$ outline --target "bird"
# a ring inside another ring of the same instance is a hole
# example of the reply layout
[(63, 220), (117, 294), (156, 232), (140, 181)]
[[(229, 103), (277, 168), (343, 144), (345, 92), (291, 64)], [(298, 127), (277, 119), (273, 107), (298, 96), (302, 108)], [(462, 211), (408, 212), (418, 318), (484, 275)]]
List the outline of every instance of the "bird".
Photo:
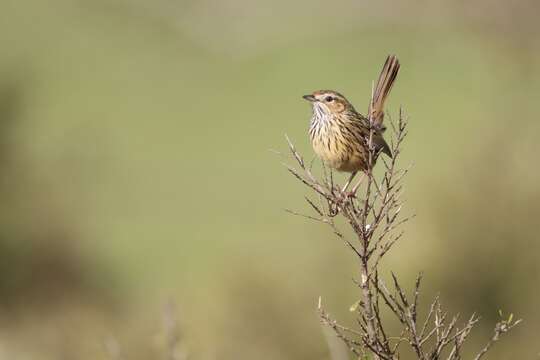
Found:
[[(328, 166), (338, 171), (352, 173), (341, 191), (346, 191), (351, 182), (359, 171), (366, 172), (374, 166), (376, 158), (369, 160), (369, 136), (376, 155), (383, 153), (391, 157), (392, 155), (390, 148), (382, 136), (385, 130), (383, 123), (384, 117), (384, 104), (394, 83), (400, 68), (400, 63), (395, 55), (389, 55), (386, 60), (373, 91), (366, 116), (359, 113), (343, 94), (332, 90), (319, 90), (302, 97), (312, 104), (312, 115), (309, 128), (309, 135), (315, 154)], [(359, 183), (352, 190), (352, 196), (356, 191)]]

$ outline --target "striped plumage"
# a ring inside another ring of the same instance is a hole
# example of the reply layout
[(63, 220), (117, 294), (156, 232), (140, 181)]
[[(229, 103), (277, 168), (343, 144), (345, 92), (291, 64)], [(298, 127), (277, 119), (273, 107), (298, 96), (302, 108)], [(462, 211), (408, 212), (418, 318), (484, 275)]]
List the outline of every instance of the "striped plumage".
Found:
[[(355, 173), (360, 170), (366, 171), (368, 167), (368, 153), (366, 146), (370, 131), (370, 120), (356, 111), (353, 106), (345, 97), (337, 92), (329, 90), (320, 90), (303, 97), (312, 103), (313, 109), (309, 132), (310, 138), (315, 152), (327, 165), (340, 171)], [(383, 108), (385, 100), (391, 88), (399, 69), (399, 63), (394, 56), (389, 56), (379, 77), (368, 112), (371, 115), (375, 130), (372, 141), (377, 149), (390, 156), (391, 152), (383, 137), (384, 128), (382, 124), (384, 116)]]

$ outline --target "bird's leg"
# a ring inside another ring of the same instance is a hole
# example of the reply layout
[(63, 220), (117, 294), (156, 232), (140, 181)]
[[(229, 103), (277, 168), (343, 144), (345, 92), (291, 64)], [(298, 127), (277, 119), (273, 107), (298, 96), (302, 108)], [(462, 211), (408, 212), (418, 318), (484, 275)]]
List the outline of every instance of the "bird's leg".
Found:
[(364, 175), (366, 174), (362, 174), (360, 180), (358, 182), (353, 188), (351, 192), (352, 195), (354, 196), (356, 193), (358, 189), (362, 183), (365, 177)]
[(349, 178), (345, 184), (341, 191), (342, 193), (346, 193), (345, 192), (352, 181), (356, 175), (357, 173), (357, 171), (353, 172), (352, 172)]

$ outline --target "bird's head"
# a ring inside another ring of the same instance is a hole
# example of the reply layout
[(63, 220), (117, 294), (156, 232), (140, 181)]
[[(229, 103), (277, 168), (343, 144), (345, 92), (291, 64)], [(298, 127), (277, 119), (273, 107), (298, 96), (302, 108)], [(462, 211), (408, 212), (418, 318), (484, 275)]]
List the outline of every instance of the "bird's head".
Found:
[(347, 110), (353, 110), (354, 108), (344, 96), (337, 92), (330, 90), (320, 90), (312, 93), (312, 94), (303, 96), (304, 99), (312, 103), (313, 109), (315, 113), (319, 111), (325, 114), (338, 114), (343, 112)]

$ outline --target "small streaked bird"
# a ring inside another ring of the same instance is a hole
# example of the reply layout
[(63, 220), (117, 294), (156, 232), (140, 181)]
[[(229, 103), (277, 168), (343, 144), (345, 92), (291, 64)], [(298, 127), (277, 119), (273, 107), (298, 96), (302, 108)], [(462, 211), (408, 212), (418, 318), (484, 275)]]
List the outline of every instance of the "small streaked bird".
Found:
[[(350, 172), (351, 176), (343, 188), (344, 193), (358, 171), (367, 171), (369, 164), (369, 152), (367, 148), (368, 139), (370, 135), (370, 128), (373, 129), (372, 144), (377, 152), (382, 152), (391, 157), (391, 151), (383, 136), (384, 103), (390, 91), (398, 73), (400, 66), (398, 59), (394, 56), (388, 56), (379, 77), (373, 92), (372, 100), (369, 105), (367, 117), (357, 112), (351, 103), (340, 93), (330, 90), (320, 90), (302, 97), (312, 103), (313, 113), (310, 124), (309, 134), (314, 151), (327, 165), (339, 171)], [(354, 195), (356, 187), (351, 191)], [(373, 159), (372, 164), (377, 160)]]

